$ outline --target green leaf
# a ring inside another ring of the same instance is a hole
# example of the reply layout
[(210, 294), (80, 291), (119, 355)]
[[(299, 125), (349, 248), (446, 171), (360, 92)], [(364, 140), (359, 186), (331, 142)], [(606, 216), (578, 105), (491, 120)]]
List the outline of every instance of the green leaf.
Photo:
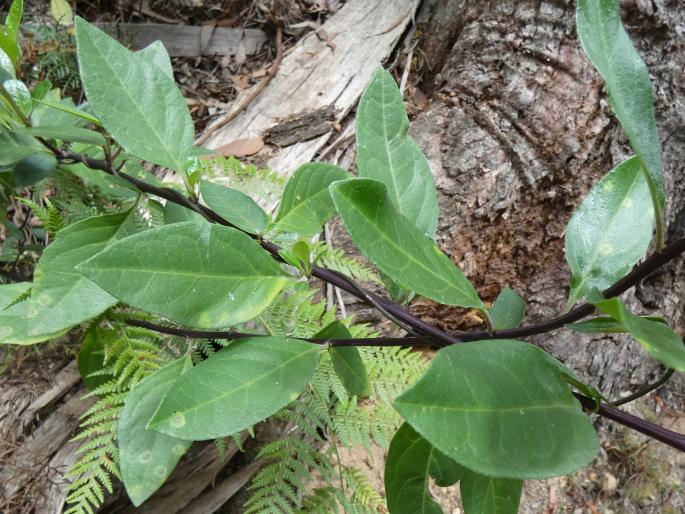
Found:
[(522, 321), (524, 317), (526, 309), (526, 303), (515, 291), (505, 286), (500, 293), (492, 306), (489, 310), (489, 316), (494, 330), (499, 330), (518, 327)]
[(194, 130), (191, 118), (183, 97), (174, 83), (159, 66), (147, 64), (146, 59), (128, 50), (106, 34), (77, 16), (76, 21), (77, 52), (83, 86), (90, 105), (104, 126), (127, 152), (147, 161), (184, 173), (189, 150), (193, 146)]
[[(370, 395), (370, 384), (365, 365), (357, 348), (355, 347), (344, 347), (329, 347), (328, 350), (336, 373), (346, 390), (352, 395), (362, 398)], [(339, 321), (334, 321), (313, 336), (314, 338), (325, 339), (353, 339), (352, 335), (345, 325)]]
[(6, 91), (7, 91), (21, 111), (28, 117), (30, 115), (33, 105), (33, 99), (30, 92), (27, 87), (22, 81), (14, 79), (4, 81), (3, 85)]
[(187, 372), (169, 389), (147, 428), (188, 440), (201, 440), (227, 436), (248, 428), (272, 415), (299, 396), (313, 375), (318, 359), (320, 347), (305, 342), (284, 337), (257, 337), (238, 340)]
[[(86, 112), (73, 106), (73, 101), (69, 98), (59, 101), (44, 99), (33, 98), (35, 102), (46, 107), (68, 114), (71, 116), (84, 120), (98, 127), (103, 126), (97, 118)], [(34, 116), (31, 120), (36, 124), (47, 124), (48, 120), (42, 118), (37, 121)]]
[(38, 336), (68, 329), (97, 316), (117, 303), (116, 299), (93, 282), (76, 271), (76, 266), (101, 251), (113, 241), (124, 237), (137, 229), (131, 213), (116, 214), (91, 217), (60, 230), (54, 242), (46, 248), (36, 267), (32, 294), (27, 307), (27, 316), (30, 324), (29, 335)]
[(604, 290), (628, 273), (635, 263), (645, 255), (652, 237), (653, 225), (653, 216), (650, 212), (651, 204), (648, 187), (639, 158), (633, 157), (620, 164), (595, 185), (572, 217), (566, 230), (565, 241), (566, 259), (573, 274), (568, 306), (572, 305), (594, 288)]
[(19, 62), (21, 55), (21, 46), (19, 40), (19, 30), (23, 12), (23, 0), (14, 0), (6, 17), (4, 27), (0, 27), (0, 47), (10, 58), (14, 65), (15, 69), (19, 69)]
[(578, 34), (583, 48), (590, 60), (605, 80), (609, 101), (631, 144), (644, 166), (659, 226), (663, 217), (664, 196), (660, 140), (656, 126), (652, 93), (648, 70), (629, 38), (623, 26), (620, 16), (620, 0), (578, 0), (576, 4), (576, 18)]
[(652, 357), (665, 365), (678, 371), (685, 371), (685, 346), (681, 338), (664, 323), (632, 314), (618, 298), (598, 300), (594, 294), (589, 300), (601, 311), (622, 323), (625, 328), (646, 350)]
[[(583, 333), (626, 333), (628, 330), (623, 323), (610, 317), (598, 317), (581, 322), (569, 324), (565, 326), (568, 329)], [(667, 323), (663, 318), (657, 317), (645, 316), (646, 319), (667, 325)]]
[(359, 176), (382, 182), (387, 187), (388, 197), (397, 211), (401, 213), (422, 232), (433, 239), (435, 233), (439, 212), (434, 181), (428, 162), (422, 151), (408, 134), (409, 122), (401, 94), (391, 74), (380, 67), (374, 74), (371, 81), (361, 97), (357, 111), (356, 124), (356, 134)]
[(27, 282), (0, 285), (0, 344), (30, 345), (63, 335), (63, 331), (39, 337), (29, 335), (29, 323), (27, 320), (27, 312), (28, 300), (17, 301), (22, 296), (29, 293), (33, 283)]
[(93, 391), (110, 380), (113, 375), (107, 374), (92, 375), (102, 370), (105, 364), (104, 359), (105, 355), (104, 344), (107, 332), (99, 327), (95, 322), (84, 335), (77, 361), (80, 374), (87, 388), (91, 391)]
[(2, 130), (0, 133), (0, 166), (10, 166), (33, 154), (40, 152), (47, 153), (46, 150), (35, 138), (18, 134), (8, 131)]
[(461, 478), (460, 487), (463, 508), (465, 514), (518, 514), (519, 506), (523, 484), (522, 480), (495, 478), (482, 475), (467, 470)]
[(266, 227), (268, 222), (268, 217), (266, 213), (253, 199), (240, 191), (206, 181), (201, 181), (201, 191), (202, 197), (207, 205), (225, 219), (240, 229), (253, 234), (262, 234)]
[(263, 311), (288, 282), (288, 276), (259, 244), (246, 235), (234, 229), (217, 225), (186, 222), (159, 227), (130, 237), (118, 242), (79, 266), (78, 270), (121, 301), (137, 308), (162, 315), (179, 324), (200, 328), (220, 328), (248, 321)]
[(443, 514), (442, 509), (431, 496), (428, 488), (429, 478), (433, 477), (442, 488), (456, 483), (467, 470), (435, 449), (408, 424), (404, 423), (399, 429), (391, 441), (386, 461), (384, 477), (387, 504), (390, 514)]
[(173, 202), (167, 201), (164, 208), (164, 220), (165, 224), (181, 223), (190, 221), (202, 224), (207, 223), (207, 221), (203, 216), (196, 212), (183, 206)]
[(12, 62), (12, 61), (5, 51), (0, 48), (0, 83), (4, 83), (6, 80), (15, 79), (16, 77), (16, 71)]
[(278, 214), (276, 218), (276, 228), (281, 231), (297, 233), (306, 236), (314, 235), (321, 232), (323, 226), (336, 211), (328, 189), (329, 185), (336, 181), (350, 178), (350, 173), (336, 166), (325, 163), (309, 163), (299, 167), (286, 184), (280, 204)]
[(50, 0), (50, 10), (53, 17), (58, 24), (65, 26), (69, 26), (73, 24), (74, 20), (74, 15), (71, 6), (67, 0)]
[(170, 79), (174, 79), (172, 62), (166, 49), (162, 42), (158, 40), (150, 44), (136, 53), (144, 60), (144, 62), (153, 64), (159, 67)]
[(355, 245), (383, 272), (403, 285), (426, 297), (445, 304), (486, 310), (474, 287), (457, 267), (440, 250), (435, 243), (398, 212), (389, 200), (383, 183), (368, 179), (352, 179), (332, 184), (330, 190), (338, 212)]
[(409, 390), (395, 400), (395, 407), (408, 423), (442, 453), (471, 470), (489, 476), (504, 478), (545, 478), (569, 473), (587, 464), (598, 452), (597, 434), (563, 379), (559, 365), (553, 358), (535, 346), (523, 342), (507, 340), (493, 340), (450, 346), (439, 351), (424, 376)]
[(35, 85), (32, 92), (32, 96), (34, 100), (41, 99), (45, 98), (52, 89), (52, 82), (46, 79), (38, 82)]
[(146, 429), (147, 424), (151, 419), (167, 391), (182, 377), (184, 372), (193, 366), (189, 355), (177, 360), (147, 377), (135, 386), (128, 395), (117, 426), (117, 437), (119, 445), (121, 474), (128, 496), (137, 507), (153, 494), (166, 480), (173, 471), (181, 457), (187, 452), (193, 442)]
[(57, 168), (57, 160), (52, 154), (36, 153), (24, 158), (15, 165), (13, 176), (16, 188), (21, 188), (28, 187), (42, 180), (52, 173)]
[(20, 134), (28, 135), (38, 137), (42, 137), (46, 139), (57, 139), (65, 141), (89, 144), (99, 146), (105, 146), (105, 140), (101, 133), (91, 130), (70, 125), (48, 126), (41, 126), (23, 127), (14, 129), (13, 132)]

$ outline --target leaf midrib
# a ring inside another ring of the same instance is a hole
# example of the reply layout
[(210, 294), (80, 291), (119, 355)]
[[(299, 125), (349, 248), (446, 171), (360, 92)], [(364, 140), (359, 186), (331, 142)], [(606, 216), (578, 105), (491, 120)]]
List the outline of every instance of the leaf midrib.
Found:
[[(414, 263), (419, 267), (438, 279), (441, 282), (447, 284), (447, 288), (440, 291), (447, 292), (452, 288), (457, 290), (466, 297), (471, 300), (473, 299), (471, 295), (466, 292), (458, 285), (449, 281), (440, 275), (437, 275), (431, 268), (427, 267), (420, 261), (407, 252), (386, 235), (384, 231), (377, 229), (376, 232), (395, 249), (403, 255), (407, 256), (410, 261)], [(360, 216), (366, 220), (371, 227), (377, 226), (376, 221), (365, 215), (362, 210), (357, 208), (355, 204), (346, 195), (342, 194), (340, 195), (346, 199), (348, 203)], [(442, 254), (441, 255), (446, 259), (448, 258)], [(447, 260), (454, 266), (449, 259)], [(458, 279), (462, 278), (457, 275)]]
[[(196, 403), (192, 407), (185, 410), (179, 410), (175, 412), (185, 414), (196, 411), (209, 405), (214, 404), (249, 387), (266, 378), (283, 370), (293, 362), (303, 358), (313, 352), (320, 350), (318, 347), (314, 346), (312, 348), (299, 353), (278, 365), (267, 372), (241, 384), (240, 386), (233, 388), (229, 391), (214, 396), (210, 399), (204, 402)], [(159, 425), (168, 421), (173, 415), (169, 416), (149, 426), (159, 426)], [(231, 360), (242, 360), (239, 357)]]
[[(139, 118), (143, 120), (148, 127), (149, 132), (153, 134), (160, 144), (168, 156), (175, 165), (175, 169), (178, 171), (182, 171), (182, 167), (176, 157), (171, 153), (169, 148), (159, 134), (158, 134), (146, 113), (132, 96), (123, 82), (115, 71), (109, 64), (107, 57), (100, 50), (98, 46), (89, 33), (87, 36), (91, 43), (91, 46), (105, 64), (115, 78), (120, 87), (120, 88), (131, 101), (139, 113)], [(131, 58), (138, 59), (134, 54)]]

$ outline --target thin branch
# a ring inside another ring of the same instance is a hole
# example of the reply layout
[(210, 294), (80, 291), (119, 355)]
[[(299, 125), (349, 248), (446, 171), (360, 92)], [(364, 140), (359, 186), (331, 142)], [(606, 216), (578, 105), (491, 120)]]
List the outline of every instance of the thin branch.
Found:
[[(476, 340), (524, 337), (551, 331), (584, 318), (594, 312), (594, 306), (586, 303), (557, 318), (525, 327), (504, 330), (490, 334), (483, 332), (466, 333), (451, 335), (410, 314), (407, 310), (394, 303), (369, 292), (360, 293), (358, 286), (345, 276), (324, 268), (312, 266), (312, 275), (372, 304), (378, 304), (394, 318), (400, 320), (413, 328), (417, 332), (425, 334), (428, 339), (407, 337), (403, 339), (403, 345), (415, 345), (421, 341), (429, 344), (431, 338), (443, 345), (455, 344)], [(106, 162), (93, 159), (86, 156), (57, 150), (56, 155), (61, 159), (84, 163), (88, 166), (122, 178), (132, 184), (142, 192), (152, 194), (189, 208), (202, 214), (207, 220), (227, 226), (234, 226), (212, 210), (187, 198), (179, 192), (173, 189), (154, 186), (136, 178), (111, 169)], [(622, 279), (602, 293), (608, 298), (621, 294), (663, 265), (685, 252), (685, 236), (666, 248), (651, 255)], [(645, 420), (635, 417), (606, 404), (600, 404), (597, 412), (601, 415), (656, 439), (677, 449), (685, 452), (685, 436), (663, 428)], [(256, 238), (264, 249), (272, 254), (275, 259), (281, 260), (278, 254), (280, 248), (275, 244)], [(593, 410), (596, 406), (596, 400), (578, 393), (574, 393), (585, 409)], [(397, 338), (377, 338), (376, 346), (398, 346)], [(346, 341), (340, 340), (336, 343), (341, 346), (358, 344), (358, 341)]]
[(627, 427), (637, 431), (685, 453), (685, 435), (667, 429), (627, 413), (612, 406), (604, 403), (600, 403), (598, 408), (595, 400), (574, 391), (574, 394), (584, 408), (589, 411), (595, 412), (600, 415)]
[[(266, 334), (261, 334), (247, 333), (235, 331), (215, 331), (188, 329), (179, 327), (167, 326), (157, 324), (143, 320), (135, 319), (130, 319), (126, 320), (126, 325), (142, 328), (160, 333), (194, 339), (211, 339), (230, 340), (260, 337), (270, 337)], [(365, 346), (417, 346), (412, 342), (401, 344), (402, 338), (386, 337), (364, 338), (330, 339), (315, 338), (289, 337), (295, 339), (319, 345), (334, 347)]]
[(617, 407), (633, 401), (644, 396), (660, 387), (668, 381), (674, 373), (674, 368), (669, 368), (661, 377), (654, 382), (645, 386), (637, 391), (624, 397), (611, 402), (612, 405)]
[[(360, 287), (350, 279), (339, 273), (317, 266), (312, 266), (312, 276), (341, 289), (372, 306), (381, 307), (381, 311), (390, 314), (391, 321), (400, 320), (404, 326), (411, 326), (415, 331), (432, 340), (434, 344), (441, 346), (479, 340), (523, 338), (552, 331), (585, 318), (594, 312), (595, 306), (585, 303), (558, 317), (538, 323), (513, 329), (508, 329), (490, 333), (486, 331), (458, 333), (451, 335), (411, 314), (408, 310), (388, 300), (368, 291), (360, 292)], [(91, 158), (83, 155), (58, 151), (57, 155), (62, 159), (80, 162), (90, 167), (121, 178), (129, 182), (142, 192), (154, 195), (196, 211), (209, 221), (232, 227), (237, 228), (212, 210), (191, 200), (175, 189), (154, 186), (132, 176), (113, 171), (105, 161)], [(662, 266), (685, 252), (685, 237), (679, 239), (661, 251), (653, 253), (621, 280), (602, 293), (607, 298), (618, 296), (629, 289)], [(262, 247), (280, 261), (279, 246), (248, 234), (259, 241)], [(404, 338), (403, 345), (411, 344), (412, 338)]]

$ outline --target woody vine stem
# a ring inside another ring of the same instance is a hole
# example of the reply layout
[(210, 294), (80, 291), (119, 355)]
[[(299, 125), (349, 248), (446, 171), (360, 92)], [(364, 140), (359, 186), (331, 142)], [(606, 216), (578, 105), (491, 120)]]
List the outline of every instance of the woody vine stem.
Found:
[[(310, 275), (349, 293), (376, 308), (393, 322), (410, 332), (412, 336), (401, 338), (386, 337), (332, 340), (305, 339), (313, 343), (334, 346), (444, 346), (488, 339), (519, 338), (550, 332), (591, 315), (595, 309), (593, 305), (585, 303), (560, 316), (538, 323), (518, 328), (491, 332), (485, 331), (450, 334), (416, 317), (399, 305), (363, 289), (346, 276), (322, 267), (312, 266)], [(106, 161), (59, 149), (50, 144), (45, 144), (62, 163), (82, 163), (89, 167), (123, 179), (135, 186), (141, 193), (154, 195), (192, 210), (200, 214), (208, 221), (240, 230), (211, 209), (173, 189), (154, 186), (119, 171)], [(584, 408), (685, 452), (685, 436), (624, 412), (611, 405), (576, 392), (575, 395)], [(685, 252), (685, 236), (666, 247), (652, 254), (622, 279), (603, 292), (606, 298), (618, 296), (661, 267)], [(162, 326), (139, 320), (129, 320), (129, 324), (155, 330), (159, 332), (194, 338), (236, 339), (255, 335), (229, 331), (201, 331)], [(281, 261), (279, 254), (280, 247), (257, 236), (247, 234), (256, 239), (275, 259)], [(665, 382), (663, 378), (630, 397), (646, 394)]]

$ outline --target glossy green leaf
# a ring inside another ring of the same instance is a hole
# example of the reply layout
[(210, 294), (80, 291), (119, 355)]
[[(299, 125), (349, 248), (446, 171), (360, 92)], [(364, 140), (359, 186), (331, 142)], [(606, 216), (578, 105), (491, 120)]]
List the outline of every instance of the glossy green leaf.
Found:
[(32, 286), (30, 282), (17, 283), (0, 285), (0, 344), (30, 345), (57, 337), (64, 332), (49, 334), (42, 336), (33, 336), (29, 334), (30, 323), (27, 319), (27, 313), (28, 301), (25, 299), (21, 300), (21, 297), (29, 292)]
[(147, 424), (152, 418), (167, 391), (182, 377), (184, 372), (192, 367), (190, 356), (185, 356), (157, 371), (137, 384), (128, 395), (117, 426), (117, 437), (120, 454), (120, 464), (122, 479), (128, 495), (135, 506), (139, 506), (159, 488), (173, 471), (181, 457), (187, 452), (192, 442), (147, 429)]
[(605, 300), (599, 300), (594, 297), (590, 300), (599, 310), (622, 323), (627, 330), (646, 350), (652, 357), (668, 367), (681, 371), (685, 371), (685, 345), (680, 337), (664, 323), (632, 314), (618, 298), (613, 298)]
[[(568, 329), (583, 333), (626, 333), (628, 330), (623, 323), (610, 317), (597, 317), (592, 319), (566, 325)], [(667, 325), (666, 321), (663, 318), (646, 316), (646, 319)]]
[(14, 181), (17, 188), (21, 188), (28, 187), (42, 180), (52, 173), (56, 168), (58, 163), (55, 157), (51, 154), (37, 153), (24, 158), (16, 164), (13, 174)]
[(299, 396), (313, 375), (321, 348), (316, 345), (284, 337), (255, 337), (236, 341), (187, 372), (169, 389), (148, 427), (163, 433), (190, 440), (201, 440), (227, 436), (248, 428), (272, 415)]
[[(350, 394), (361, 398), (369, 395), (370, 391), (370, 384), (365, 365), (357, 348), (355, 347), (329, 347), (329, 352), (333, 366), (344, 387)], [(325, 339), (353, 339), (352, 335), (345, 325), (339, 321), (334, 321), (313, 336), (314, 338)]]
[(528, 343), (508, 340), (492, 340), (451, 346), (440, 350), (426, 373), (413, 387), (395, 400), (395, 407), (408, 423), (443, 454), (477, 473), (500, 478), (543, 478), (567, 474), (587, 464), (598, 452), (597, 434), (561, 375), (559, 364), (545, 352)]
[[(3, 86), (12, 98), (17, 107), (21, 110), (24, 115), (28, 117), (30, 115), (33, 105), (33, 100), (30, 92), (24, 82), (14, 79), (4, 81)], [(6, 102), (4, 98), (1, 99)]]
[(208, 206), (222, 217), (240, 229), (253, 234), (262, 234), (266, 227), (268, 222), (268, 217), (266, 213), (253, 199), (240, 191), (206, 181), (201, 181), (201, 192), (203, 200)]
[(462, 477), (460, 483), (460, 489), (463, 509), (465, 514), (518, 514), (519, 506), (523, 484), (522, 480), (497, 478), (482, 475), (467, 470)]
[(70, 328), (95, 317), (116, 304), (117, 300), (93, 282), (76, 271), (76, 266), (103, 250), (107, 245), (136, 231), (137, 227), (130, 213), (117, 214), (92, 217), (68, 226), (59, 232), (54, 242), (47, 247), (37, 265), (34, 276), (34, 284), (31, 297), (28, 301), (27, 314), (30, 323), (29, 334), (35, 336), (52, 333)]
[(168, 225), (137, 234), (116, 243), (79, 266), (78, 270), (121, 301), (137, 308), (162, 315), (179, 324), (199, 328), (222, 328), (250, 320), (263, 311), (287, 283), (289, 277), (259, 244), (246, 235), (234, 229), (217, 225), (186, 222)]
[(0, 48), (9, 56), (13, 63), (15, 68), (19, 68), (19, 62), (21, 55), (21, 47), (19, 39), (19, 32), (23, 11), (23, 0), (13, 0), (12, 4), (10, 8), (3, 27), (0, 27)]
[(605, 80), (609, 101), (633, 148), (643, 163), (657, 217), (661, 219), (663, 215), (664, 196), (660, 140), (656, 126), (652, 93), (648, 70), (632, 43), (623, 26), (620, 15), (620, 0), (577, 0), (576, 5), (576, 21), (578, 34), (584, 51)]
[(619, 165), (596, 184), (573, 215), (566, 230), (565, 241), (566, 259), (572, 271), (572, 281), (568, 304), (572, 305), (594, 288), (604, 290), (628, 273), (635, 263), (645, 255), (652, 237), (653, 225), (653, 216), (650, 212), (651, 202), (647, 183), (638, 158), (633, 157)]
[(325, 163), (309, 163), (299, 167), (286, 184), (280, 204), (278, 214), (276, 218), (276, 229), (286, 232), (291, 232), (307, 236), (314, 235), (322, 231), (322, 226), (335, 214), (335, 208), (328, 189), (329, 185), (336, 181), (350, 178), (350, 173), (336, 166)]
[(90, 105), (104, 126), (127, 152), (145, 160), (184, 173), (189, 150), (193, 146), (194, 130), (191, 118), (183, 97), (173, 81), (156, 65), (150, 66), (143, 57), (130, 51), (106, 34), (78, 17), (76, 23), (77, 52), (83, 86)]
[(104, 347), (105, 339), (107, 335), (106, 331), (102, 329), (95, 322), (84, 335), (78, 355), (77, 362), (80, 374), (87, 388), (92, 391), (104, 384), (113, 378), (111, 374), (93, 374), (102, 371), (105, 365), (104, 360), (105, 354)]
[(368, 179), (352, 179), (332, 184), (330, 189), (334, 202), (346, 228), (355, 244), (379, 269), (394, 280), (424, 296), (445, 304), (486, 310), (474, 287), (463, 274), (438, 247), (435, 243), (398, 212), (388, 198), (385, 187), (382, 183)]
[(489, 316), (494, 330), (499, 330), (518, 327), (524, 318), (526, 309), (526, 303), (515, 291), (507, 287), (504, 287), (489, 310)]
[(12, 130), (16, 133), (37, 137), (42, 137), (46, 139), (57, 139), (70, 142), (75, 142), (101, 146), (105, 146), (105, 140), (102, 134), (95, 131), (70, 125), (50, 126), (42, 126), (23, 127)]
[(162, 42), (157, 40), (137, 52), (140, 57), (148, 64), (153, 64), (159, 67), (169, 78), (174, 79), (172, 61), (165, 47)]
[(435, 449), (408, 424), (404, 423), (399, 429), (391, 441), (385, 466), (384, 480), (386, 497), (388, 508), (390, 514), (443, 514), (442, 508), (431, 497), (428, 487), (430, 478), (434, 478), (437, 484), (442, 487), (446, 487), (457, 482), (467, 470)]
[(402, 214), (422, 232), (431, 238), (434, 236), (439, 214), (435, 184), (427, 159), (414, 140), (408, 135), (409, 121), (400, 91), (392, 76), (380, 67), (375, 73), (360, 100), (356, 116), (357, 165), (360, 176), (382, 182), (387, 187), (388, 197), (396, 210)]

